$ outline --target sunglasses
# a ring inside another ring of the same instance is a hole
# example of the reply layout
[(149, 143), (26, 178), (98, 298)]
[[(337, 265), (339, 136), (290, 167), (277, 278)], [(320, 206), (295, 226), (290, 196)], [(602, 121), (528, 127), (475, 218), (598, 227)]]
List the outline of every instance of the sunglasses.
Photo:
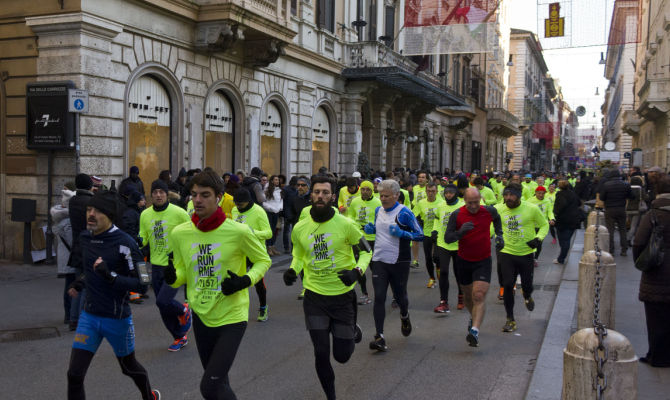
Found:
[(305, 187), (308, 186), (307, 184), (303, 183), (298, 183), (297, 186)]

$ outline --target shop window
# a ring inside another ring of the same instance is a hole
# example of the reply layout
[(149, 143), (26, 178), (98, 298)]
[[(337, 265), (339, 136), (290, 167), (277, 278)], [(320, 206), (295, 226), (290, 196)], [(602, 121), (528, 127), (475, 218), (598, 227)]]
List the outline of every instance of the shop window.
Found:
[(261, 140), (261, 169), (270, 175), (281, 173), (282, 141), (282, 118), (279, 110), (275, 103), (269, 101), (266, 105), (261, 122), (261, 130), (260, 134)]
[(329, 168), (330, 154), (330, 124), (328, 116), (323, 107), (316, 108), (316, 111), (313, 119), (312, 158), (312, 168), (313, 174), (316, 174), (321, 167)]
[(215, 92), (209, 97), (205, 110), (205, 165), (211, 167), (220, 174), (227, 172), (234, 172), (234, 137), (233, 130), (235, 118), (233, 109), (230, 101), (222, 92)]

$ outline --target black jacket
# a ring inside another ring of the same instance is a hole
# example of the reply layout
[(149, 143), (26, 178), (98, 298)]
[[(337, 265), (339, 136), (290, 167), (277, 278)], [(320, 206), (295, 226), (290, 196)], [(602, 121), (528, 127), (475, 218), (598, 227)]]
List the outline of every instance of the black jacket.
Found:
[(591, 186), (592, 182), (588, 178), (584, 178), (576, 183), (574, 190), (578, 197), (583, 201), (587, 201), (591, 199)]
[(76, 189), (76, 195), (70, 199), (68, 209), (69, 207), (69, 215), (72, 231), (72, 236), (73, 240), (71, 250), (70, 259), (68, 264), (74, 268), (81, 269), (81, 251), (79, 245), (79, 239), (81, 232), (86, 231), (86, 208), (93, 195), (92, 191), (81, 189)]
[(134, 180), (130, 177), (126, 177), (128, 178), (123, 179), (119, 186), (118, 193), (126, 199), (134, 190), (138, 192), (144, 196), (146, 195), (143, 184), (142, 180), (138, 177), (137, 180)]
[(571, 189), (557, 191), (554, 206), (554, 213), (557, 229), (575, 229), (579, 228), (583, 217), (583, 212), (581, 209), (581, 201), (575, 192)]
[(643, 216), (633, 241), (633, 255), (636, 260), (647, 245), (651, 236), (652, 225), (651, 224), (651, 212), (655, 213), (656, 219), (659, 225), (663, 227), (663, 234), (665, 245), (664, 260), (661, 266), (641, 274), (639, 293), (639, 300), (646, 302), (665, 303), (670, 305), (670, 250), (667, 249), (670, 247), (670, 194), (661, 194), (652, 202), (652, 209)]
[(602, 186), (600, 190), (600, 198), (604, 203), (605, 209), (612, 208), (624, 208), (626, 205), (626, 200), (634, 198), (630, 185), (621, 179), (621, 178), (618, 174), (615, 176), (611, 176)]
[(294, 218), (292, 222), (297, 223), (301, 213), (303, 209), (307, 206), (311, 205), (311, 201), (309, 192), (303, 196), (296, 195), (293, 206), (294, 214)]
[[(85, 309), (88, 313), (103, 317), (119, 319), (126, 318), (132, 314), (128, 302), (128, 291), (143, 293), (147, 291), (147, 286), (142, 284), (138, 277), (136, 264), (144, 259), (134, 239), (114, 225), (110, 229), (94, 237), (89, 231), (84, 231), (80, 236), (84, 269), (84, 281), (86, 289)], [(115, 280), (111, 284), (93, 269), (93, 264), (98, 257), (102, 257), (108, 269), (118, 274)]]
[(128, 234), (135, 240), (139, 235), (139, 224), (141, 211), (135, 202), (129, 199), (126, 203), (126, 207), (123, 212), (122, 219), (123, 230)]
[(294, 208), (293, 208), (297, 194), (297, 190), (287, 184), (282, 190), (283, 207), (283, 211), (285, 220), (291, 222), (297, 219), (294, 213)]

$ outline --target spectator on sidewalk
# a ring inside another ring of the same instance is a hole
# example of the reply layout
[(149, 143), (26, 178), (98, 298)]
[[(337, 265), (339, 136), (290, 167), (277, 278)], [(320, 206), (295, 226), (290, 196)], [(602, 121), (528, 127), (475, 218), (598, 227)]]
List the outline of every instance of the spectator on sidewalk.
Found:
[(282, 254), (275, 248), (275, 244), (277, 236), (277, 226), (280, 212), (283, 210), (283, 206), (282, 191), (278, 175), (273, 175), (269, 181), (266, 189), (265, 190), (265, 196), (266, 200), (262, 205), (267, 214), (272, 234), (271, 238), (265, 241), (268, 253), (271, 256), (276, 256)]
[(633, 255), (635, 259), (642, 253), (649, 241), (652, 230), (651, 221), (652, 213), (656, 217), (658, 224), (663, 227), (663, 234), (665, 247), (664, 260), (661, 266), (642, 273), (639, 292), (639, 300), (644, 303), (648, 341), (648, 351), (646, 355), (640, 358), (640, 362), (647, 363), (654, 367), (670, 367), (670, 252), (668, 248), (670, 244), (670, 178), (664, 177), (655, 182), (656, 198), (652, 203), (651, 210), (643, 217), (633, 242)]
[(69, 210), (68, 208), (70, 200), (76, 193), (65, 188), (62, 191), (62, 196), (61, 203), (52, 207), (50, 211), (52, 219), (52, 229), (53, 233), (57, 238), (57, 273), (59, 278), (65, 278), (63, 297), (64, 315), (64, 323), (69, 324), (70, 320), (72, 301), (67, 292), (71, 283), (76, 279), (76, 269), (69, 266), (70, 251), (72, 246), (72, 230), (69, 217)]
[(138, 166), (132, 166), (129, 171), (129, 176), (121, 181), (119, 188), (119, 193), (126, 198), (134, 191), (138, 192), (144, 196), (145, 192), (142, 180), (138, 177), (140, 172)]
[(604, 204), (606, 225), (609, 232), (609, 251), (611, 255), (615, 253), (614, 241), (615, 225), (618, 229), (619, 233), (621, 251), (620, 256), (626, 256), (628, 246), (626, 226), (626, 201), (633, 198), (633, 196), (630, 185), (622, 179), (621, 175), (618, 169), (614, 169), (609, 172), (607, 181), (601, 187), (599, 194), (599, 198)]
[(630, 178), (631, 191), (632, 190), (634, 196), (634, 200), (628, 202), (626, 208), (627, 214), (630, 218), (630, 223), (627, 238), (630, 245), (635, 235), (640, 222), (641, 218), (648, 209), (646, 201), (646, 193), (641, 175), (635, 175)]
[(559, 256), (554, 261), (555, 264), (564, 264), (569, 251), (573, 234), (575, 230), (579, 228), (582, 220), (582, 216), (580, 208), (581, 202), (578, 196), (572, 189), (572, 187), (567, 180), (562, 180), (557, 184), (560, 190), (556, 195), (554, 206), (555, 225), (557, 233), (560, 249)]

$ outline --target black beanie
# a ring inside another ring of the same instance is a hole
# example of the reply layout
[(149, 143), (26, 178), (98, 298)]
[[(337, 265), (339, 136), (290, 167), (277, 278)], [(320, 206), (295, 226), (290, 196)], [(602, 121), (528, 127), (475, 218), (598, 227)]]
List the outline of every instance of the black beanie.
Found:
[(251, 196), (251, 195), (248, 189), (244, 188), (238, 188), (234, 195), (234, 202), (237, 203), (243, 203), (247, 202), (247, 203), (252, 201)]
[(159, 189), (163, 190), (166, 194), (169, 190), (168, 185), (162, 180), (158, 179), (154, 181), (153, 181), (151, 185), (151, 192), (153, 193), (154, 190)]
[(144, 195), (135, 190), (134, 191), (133, 190), (129, 196), (129, 199), (135, 204), (136, 204), (145, 197), (144, 196)]
[(112, 221), (114, 220), (117, 212), (117, 199), (116, 195), (112, 192), (108, 191), (99, 191), (93, 196), (87, 206), (93, 207), (104, 214)]
[(92, 180), (89, 175), (88, 175), (84, 173), (81, 173), (75, 176), (75, 185), (76, 189), (90, 190), (91, 189), (93, 185)]

